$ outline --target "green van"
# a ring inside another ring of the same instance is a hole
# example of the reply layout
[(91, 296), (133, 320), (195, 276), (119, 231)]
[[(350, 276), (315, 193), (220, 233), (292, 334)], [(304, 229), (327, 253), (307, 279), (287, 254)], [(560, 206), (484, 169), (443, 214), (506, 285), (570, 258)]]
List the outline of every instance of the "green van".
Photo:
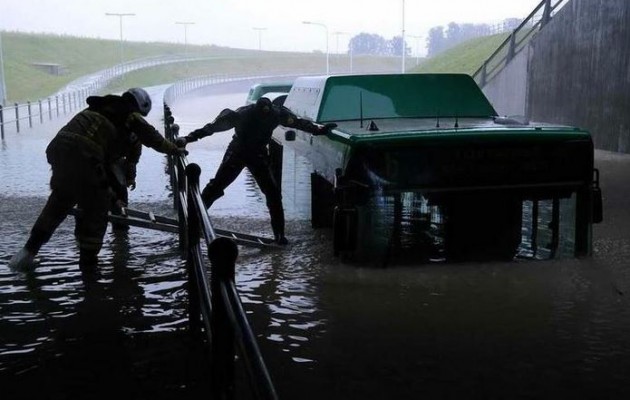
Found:
[(259, 83), (252, 86), (249, 91), (246, 101), (246, 105), (253, 104), (260, 98), (270, 93), (274, 93), (274, 97), (277, 97), (277, 93), (288, 93), (291, 89), (293, 82), (269, 82), (267, 83)]

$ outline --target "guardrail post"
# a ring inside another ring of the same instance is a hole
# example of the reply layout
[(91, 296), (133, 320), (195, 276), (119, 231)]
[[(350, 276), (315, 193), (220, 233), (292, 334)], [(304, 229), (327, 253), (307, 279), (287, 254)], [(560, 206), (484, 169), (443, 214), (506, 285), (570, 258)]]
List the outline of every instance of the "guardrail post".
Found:
[(542, 19), (541, 22), (541, 28), (543, 27), (550, 21), (551, 17), (551, 0), (544, 0), (545, 2)]
[(15, 108), (16, 126), (17, 132), (20, 132), (19, 113), (19, 105), (18, 103), (14, 103)]
[(212, 355), (211, 359), (212, 365), (212, 398), (221, 399), (234, 399), (234, 372), (235, 340), (234, 333), (229, 321), (226, 309), (226, 300), (221, 293), (221, 284), (234, 284), (235, 262), (238, 255), (237, 245), (230, 238), (217, 238), (209, 245), (208, 254), (211, 264), (211, 271), (212, 313), (211, 319), (212, 339)]
[(169, 106), (165, 104), (164, 107), (164, 127), (165, 135), (166, 139), (171, 140), (172, 138), (170, 130), (170, 126), (174, 121), (171, 111)]
[(481, 74), (480, 85), (478, 86), (482, 87), (486, 85), (487, 75), (487, 60), (483, 62)]
[(62, 96), (63, 109), (64, 115), (67, 113), (66, 98), (66, 93), (63, 93)]
[(506, 59), (506, 64), (510, 62), (514, 57), (515, 55), (516, 37), (516, 33), (517, 32), (513, 31), (510, 36), (510, 42)]
[(60, 114), (59, 103), (59, 98), (57, 94), (55, 97), (56, 109), (56, 113), (58, 118)]
[(43, 124), (43, 111), (42, 102), (40, 98), (38, 101), (39, 110), (40, 124)]
[(187, 188), (187, 176), (182, 163), (178, 161), (176, 164), (177, 170), (177, 187), (176, 192), (174, 189), (175, 197), (178, 199), (173, 202), (177, 205), (177, 207), (179, 226), (179, 247), (183, 259), (186, 258), (186, 251), (188, 248), (188, 232), (185, 225), (186, 218), (179, 196), (180, 193), (185, 193)]
[(52, 120), (52, 113), (51, 98), (49, 97), (47, 98), (48, 108), (49, 120)]
[(201, 312), (199, 304), (200, 297), (197, 277), (194, 269), (193, 248), (199, 245), (200, 239), (200, 224), (198, 216), (193, 203), (190, 199), (192, 198), (193, 188), (198, 186), (201, 171), (198, 165), (194, 164), (190, 164), (186, 169), (186, 174), (189, 186), (187, 207), (188, 215), (188, 227), (187, 231), (188, 237), (187, 267), (188, 281), (188, 291), (189, 295), (188, 304), (189, 328), (192, 335), (196, 335), (201, 329), (201, 322), (200, 320)]
[(0, 103), (0, 135), (2, 140), (4, 140), (4, 120), (3, 111), (3, 107)]
[[(179, 190), (185, 190), (185, 181), (177, 178), (181, 178), (184, 171), (181, 170), (181, 164), (177, 161), (176, 156), (170, 156), (168, 160), (170, 165), (169, 166), (171, 182), (171, 188)], [(168, 140), (173, 140), (177, 137), (179, 130), (179, 126), (176, 124), (172, 124), (171, 129), (171, 139)], [(174, 195), (174, 208), (179, 210), (179, 197)], [(175, 173), (175, 168), (177, 168), (177, 176)]]
[(29, 128), (32, 128), (33, 124), (32, 123), (32, 114), (31, 105), (31, 101), (27, 101), (27, 108), (28, 114)]

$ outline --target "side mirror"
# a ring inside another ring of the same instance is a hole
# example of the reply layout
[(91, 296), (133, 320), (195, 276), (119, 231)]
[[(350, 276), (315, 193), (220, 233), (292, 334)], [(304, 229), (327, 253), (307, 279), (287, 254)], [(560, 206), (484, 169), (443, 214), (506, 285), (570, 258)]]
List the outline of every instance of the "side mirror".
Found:
[(285, 140), (288, 141), (295, 141), (296, 137), (296, 132), (292, 130), (289, 130), (285, 131)]

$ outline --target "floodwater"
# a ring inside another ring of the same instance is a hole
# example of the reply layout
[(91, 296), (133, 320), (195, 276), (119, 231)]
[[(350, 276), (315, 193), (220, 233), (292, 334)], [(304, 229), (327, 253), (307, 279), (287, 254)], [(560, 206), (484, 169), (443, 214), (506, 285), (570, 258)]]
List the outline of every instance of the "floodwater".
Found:
[[(281, 399), (552, 398), (628, 398), (630, 394), (630, 268), (630, 212), (628, 207), (630, 156), (598, 152), (596, 164), (601, 169), (605, 221), (594, 228), (594, 256), (586, 259), (481, 263), (391, 265), (387, 268), (345, 264), (333, 257), (330, 231), (311, 229), (309, 219), (309, 168), (299, 157), (285, 150), (283, 189), (290, 246), (281, 250), (238, 249), (237, 284), (264, 357)], [(51, 398), (96, 398), (105, 394), (144, 398), (179, 398), (208, 387), (201, 350), (187, 341), (185, 275), (175, 235), (132, 228), (126, 237), (107, 233), (98, 276), (92, 281), (81, 279), (71, 220), (65, 222), (41, 252), (37, 269), (27, 276), (12, 274), (5, 265), (21, 246), (46, 199), (49, 171), (43, 150), (60, 122), (7, 135), (0, 152), (0, 231), (0, 379), (4, 400), (45, 393)], [(215, 226), (263, 235), (271, 235), (264, 200), (250, 176), (244, 172), (210, 211)], [(146, 148), (139, 166), (138, 187), (129, 197), (134, 208), (174, 216), (163, 156)], [(218, 86), (197, 97), (184, 98), (174, 105), (174, 115), (184, 134), (212, 120), (223, 107), (237, 107), (245, 101), (245, 87)], [(189, 145), (189, 160), (202, 166), (202, 184), (212, 177), (232, 134), (225, 132)], [(163, 87), (153, 89), (155, 105), (160, 94)], [(159, 127), (158, 109), (151, 119)]]

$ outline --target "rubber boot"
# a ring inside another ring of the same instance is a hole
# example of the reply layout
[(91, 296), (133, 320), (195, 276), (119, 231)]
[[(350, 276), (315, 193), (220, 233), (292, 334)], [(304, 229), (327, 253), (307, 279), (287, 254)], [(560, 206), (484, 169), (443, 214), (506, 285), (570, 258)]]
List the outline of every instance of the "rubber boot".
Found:
[(283, 235), (274, 235), (274, 240), (276, 243), (277, 244), (284, 246), (289, 244), (288, 239)]
[(21, 250), (12, 257), (8, 264), (8, 266), (12, 271), (17, 272), (24, 272), (32, 268), (34, 264), (35, 253), (31, 252), (25, 246)]
[(213, 186), (212, 180), (204, 188), (201, 193), (202, 200), (206, 209), (209, 209), (216, 200), (224, 195), (223, 191), (217, 191)]
[(80, 251), (79, 264), (80, 270), (91, 270), (97, 266), (98, 262), (98, 256), (96, 252), (82, 249)]

